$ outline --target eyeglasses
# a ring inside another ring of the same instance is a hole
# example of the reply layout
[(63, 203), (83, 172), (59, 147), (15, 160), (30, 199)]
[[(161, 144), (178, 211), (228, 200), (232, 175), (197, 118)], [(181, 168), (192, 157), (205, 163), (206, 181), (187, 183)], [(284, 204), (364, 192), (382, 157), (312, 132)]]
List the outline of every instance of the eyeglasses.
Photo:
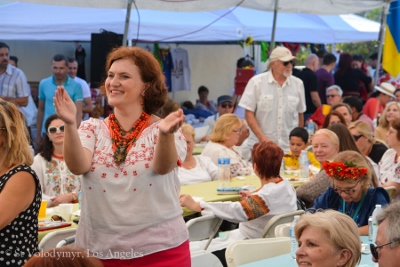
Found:
[(223, 108), (228, 108), (226, 107), (231, 108), (234, 106), (231, 104), (221, 104), (222, 109)]
[(355, 141), (357, 142), (359, 138), (360, 139), (363, 135), (352, 135)]
[(53, 215), (51, 218), (52, 221), (56, 221), (65, 222), (67, 221), (62, 217), (58, 215)]
[(360, 181), (360, 179), (356, 184), (356, 185), (351, 188), (344, 189), (340, 189), (336, 187), (331, 188), (337, 193), (340, 195), (343, 192), (348, 195), (353, 195), (356, 191), (356, 189), (355, 189), (358, 185)]
[(242, 129), (235, 129), (237, 130), (233, 130), (231, 131), (239, 134), (243, 133), (242, 132)]
[(6, 127), (0, 127), (0, 130), (6, 130)]
[(338, 95), (326, 95), (326, 98), (333, 98), (337, 96), (340, 96)]
[(395, 240), (390, 242), (389, 242), (385, 244), (379, 246), (373, 245), (375, 244), (370, 244), (370, 248), (372, 256), (373, 256), (377, 261), (379, 256), (378, 249), (391, 244), (395, 242), (399, 242), (400, 240)]
[(294, 65), (294, 61), (293, 60), (291, 61), (287, 61), (283, 62), (284, 67), (285, 66), (288, 66), (289, 62), (293, 67)]
[(57, 131), (64, 132), (64, 125), (62, 125), (58, 127), (50, 127), (48, 128), (48, 132), (51, 134), (55, 134)]

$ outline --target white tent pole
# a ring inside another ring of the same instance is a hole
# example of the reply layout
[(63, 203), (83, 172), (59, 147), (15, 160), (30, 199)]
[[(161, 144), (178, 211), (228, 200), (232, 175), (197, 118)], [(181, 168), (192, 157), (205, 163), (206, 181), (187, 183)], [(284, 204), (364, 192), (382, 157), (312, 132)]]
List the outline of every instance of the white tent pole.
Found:
[(128, 0), (127, 3), (126, 19), (125, 20), (124, 32), (122, 46), (126, 46), (127, 44), (127, 38), (129, 26), (132, 3), (133, 0)]
[(270, 49), (268, 50), (272, 51), (274, 48), (275, 39), (276, 23), (277, 13), (278, 5), (278, 1), (280, 0), (275, 0), (274, 11), (273, 21), (272, 32), (271, 36)]
[(375, 85), (377, 85), (379, 81), (379, 72), (381, 65), (382, 53), (386, 27), (387, 20), (387, 16), (389, 11), (390, 4), (390, 0), (386, 0), (382, 10), (381, 26), (379, 35), (378, 46), (378, 50), (377, 63), (375, 71), (375, 75), (374, 79)]

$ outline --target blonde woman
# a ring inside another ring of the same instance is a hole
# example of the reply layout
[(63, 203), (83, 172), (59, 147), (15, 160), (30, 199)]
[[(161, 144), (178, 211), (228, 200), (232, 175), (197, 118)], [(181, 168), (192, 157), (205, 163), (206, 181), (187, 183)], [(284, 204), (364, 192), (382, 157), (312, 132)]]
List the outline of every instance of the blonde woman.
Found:
[(380, 118), (379, 119), (379, 124), (376, 128), (374, 134), (375, 138), (378, 139), (383, 140), (386, 144), (387, 142), (387, 138), (386, 136), (388, 132), (390, 126), (393, 120), (397, 118), (400, 118), (400, 103), (396, 102), (391, 102), (386, 105), (386, 106)]
[(230, 161), (231, 175), (234, 176), (248, 175), (252, 173), (252, 168), (251, 164), (244, 159), (241, 154), (236, 145), (238, 143), (241, 132), (242, 122), (240, 118), (233, 114), (223, 114), (217, 121), (214, 128), (209, 140), (210, 140), (205, 147), (201, 155), (211, 158), (212, 162), (217, 165), (218, 163), (218, 157), (224, 148), (230, 157)]
[(364, 155), (368, 157), (374, 162), (375, 162), (377, 165), (388, 148), (385, 144), (379, 141), (374, 138), (373, 133), (370, 126), (367, 122), (363, 121), (355, 121), (350, 124), (348, 128), (353, 137), (358, 148)]
[(323, 163), (323, 167), (329, 178), (331, 186), (317, 199), (315, 200), (313, 208), (318, 209), (333, 209), (338, 211), (351, 217), (358, 226), (360, 235), (368, 235), (368, 220), (377, 204), (384, 206), (390, 202), (389, 196), (386, 190), (380, 187), (372, 188), (370, 186), (372, 178), (372, 173), (365, 157), (354, 151), (342, 151), (331, 162), (327, 161)]
[(328, 210), (323, 212), (309, 213), (302, 215), (300, 220), (295, 227), (295, 235), (299, 246), (296, 252), (296, 260), (299, 266), (308, 265), (313, 266), (336, 267), (354, 267), (361, 261), (361, 245), (357, 227), (353, 220), (348, 216), (332, 210)]
[(212, 162), (210, 158), (201, 155), (193, 156), (193, 151), (195, 143), (195, 132), (193, 127), (189, 124), (184, 123), (181, 127), (182, 132), (186, 140), (187, 146), (187, 154), (185, 160), (182, 165), (178, 172), (178, 176), (181, 185), (193, 184), (198, 183), (205, 182), (218, 179), (218, 167)]

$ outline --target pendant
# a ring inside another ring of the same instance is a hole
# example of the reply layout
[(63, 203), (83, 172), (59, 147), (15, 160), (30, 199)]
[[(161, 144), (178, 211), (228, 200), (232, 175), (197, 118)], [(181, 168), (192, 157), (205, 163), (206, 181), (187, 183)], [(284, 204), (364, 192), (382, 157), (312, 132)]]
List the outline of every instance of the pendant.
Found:
[(115, 161), (118, 165), (125, 161), (126, 157), (126, 147), (120, 146), (121, 147), (117, 147), (117, 150), (114, 154), (114, 159)]

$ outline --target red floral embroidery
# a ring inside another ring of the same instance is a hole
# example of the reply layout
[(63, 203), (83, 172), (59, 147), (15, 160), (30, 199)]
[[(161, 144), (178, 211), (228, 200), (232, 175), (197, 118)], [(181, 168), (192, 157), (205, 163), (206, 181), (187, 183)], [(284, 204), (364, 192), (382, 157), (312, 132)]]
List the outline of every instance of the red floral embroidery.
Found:
[(266, 214), (270, 211), (264, 200), (258, 195), (251, 195), (246, 199), (241, 201), (240, 203), (246, 214), (246, 215), (249, 219), (250, 220), (255, 219), (262, 216)]
[(114, 176), (116, 178), (118, 178), (119, 175), (117, 174), (119, 173), (115, 173)]
[(137, 171), (133, 171), (133, 175), (136, 176), (137, 176)]
[(106, 178), (106, 173), (102, 173), (101, 177), (104, 178)]

